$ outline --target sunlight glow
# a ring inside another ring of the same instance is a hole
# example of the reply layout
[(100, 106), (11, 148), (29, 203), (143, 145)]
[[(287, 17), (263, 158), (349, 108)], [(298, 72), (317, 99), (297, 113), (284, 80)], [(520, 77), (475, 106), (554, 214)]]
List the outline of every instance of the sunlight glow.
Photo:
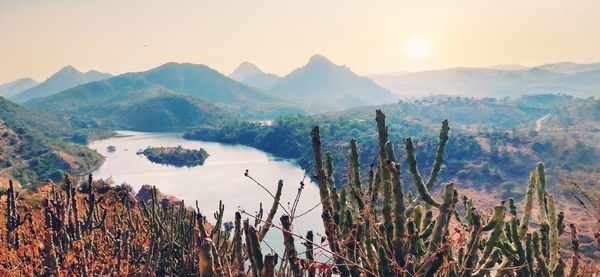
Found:
[(424, 39), (420, 38), (416, 38), (407, 42), (405, 49), (405, 52), (408, 57), (415, 59), (424, 59), (430, 56), (431, 54), (431, 47), (428, 41)]

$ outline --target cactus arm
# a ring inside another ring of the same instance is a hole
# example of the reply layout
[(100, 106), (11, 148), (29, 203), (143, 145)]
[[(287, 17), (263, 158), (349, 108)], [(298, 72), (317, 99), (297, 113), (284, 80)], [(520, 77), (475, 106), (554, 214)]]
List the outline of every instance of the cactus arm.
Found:
[(578, 239), (576, 226), (574, 224), (570, 224), (571, 238), (573, 254), (573, 256), (571, 260), (571, 267), (569, 271), (569, 277), (576, 277), (577, 275), (578, 268), (579, 264), (579, 239)]
[(534, 234), (533, 232), (533, 247), (534, 255), (535, 259), (536, 259), (538, 272), (543, 276), (546, 277), (550, 277), (550, 272), (541, 249), (540, 241), (539, 232), (535, 232)]
[(438, 147), (436, 153), (435, 160), (429, 177), (426, 183), (426, 187), (430, 190), (435, 183), (444, 160), (445, 148), (449, 137), (448, 134), (449, 130), (450, 130), (447, 119), (442, 121), (442, 126), (440, 130)]
[(244, 260), (242, 250), (242, 233), (241, 220), (241, 216), (240, 212), (236, 212), (235, 215), (233, 245), (232, 262), (234, 269), (240, 272), (244, 272)]
[(476, 277), (480, 277), (487, 276), (496, 263), (499, 258), (501, 254), (501, 250), (497, 248), (494, 248), (486, 259), (483, 263), (482, 265), (472, 276)]
[(505, 210), (504, 206), (495, 206), (494, 213), (489, 223), (483, 227), (482, 226), (482, 231), (485, 231), (485, 226), (490, 226), (490, 222), (494, 222), (492, 231), (489, 236), (486, 244), (484, 249), (482, 253), (482, 257), (479, 262), (479, 266), (480, 265), (484, 264), (490, 256), (491, 254), (498, 244), (501, 236), (503, 232), (503, 226), (504, 226), (503, 222), (504, 218)]
[(262, 241), (264, 239), (272, 224), (272, 221), (278, 209), (281, 197), (283, 185), (283, 180), (279, 180), (276, 193), (275, 196), (274, 201), (262, 228), (260, 230), (258, 236), (259, 241)]
[(315, 165), (315, 169), (319, 190), (323, 210), (327, 210), (331, 214), (333, 211), (332, 200), (331, 202), (329, 188), (323, 166), (323, 162), (321, 148), (321, 142), (320, 138), (319, 127), (317, 126), (312, 129), (311, 133), (312, 147)]
[(290, 267), (293, 276), (297, 277), (302, 276), (302, 272), (299, 265), (297, 256), (297, 252), (294, 243), (294, 239), (292, 235), (290, 217), (287, 215), (282, 215), (280, 219), (282, 226), (282, 231), (284, 239), (285, 253), (286, 257), (288, 260)]
[(418, 231), (422, 231), (421, 230), (420, 228), (423, 220), (423, 208), (421, 205), (417, 205), (413, 210), (413, 212), (412, 217), (415, 225)]
[(532, 234), (531, 233), (527, 233), (525, 237), (526, 253), (526, 258), (529, 272), (529, 276), (535, 276), (534, 260), (535, 258), (533, 252)]
[(390, 262), (384, 247), (380, 246), (378, 249), (379, 259), (379, 272), (380, 276), (392, 276), (392, 271), (390, 266)]
[(516, 215), (511, 216), (511, 231), (510, 236), (514, 245), (515, 246), (518, 257), (518, 265), (524, 265), (525, 267), (518, 270), (520, 272), (529, 272), (529, 265), (525, 262), (527, 262), (526, 258), (527, 259), (524, 247), (521, 239), (519, 235), (518, 230), (519, 223)]
[(537, 174), (534, 170), (530, 175), (527, 189), (525, 198), (524, 199), (523, 210), (523, 214), (520, 225), (519, 230), (519, 238), (524, 239), (528, 229), (531, 218), (531, 213), (533, 202), (533, 196), (536, 188)]
[(350, 183), (352, 193), (357, 203), (359, 210), (363, 211), (365, 206), (360, 178), (360, 166), (358, 158), (358, 149), (357, 144), (355, 139), (352, 139), (350, 143), (349, 168)]
[(308, 231), (306, 237), (305, 248), (306, 246), (305, 256), (306, 254), (306, 259), (309, 263), (308, 268), (308, 277), (315, 277), (316, 272), (316, 268), (314, 266), (314, 248), (313, 244), (314, 245), (313, 241), (314, 237), (313, 231)]
[(438, 249), (442, 247), (443, 239), (448, 229), (454, 202), (457, 193), (452, 182), (445, 185), (443, 195), (443, 203), (440, 207), (436, 222), (428, 247), (425, 261), (421, 264), (421, 268), (419, 270), (419, 275), (429, 272), (434, 263), (437, 259), (438, 253)]
[(260, 271), (259, 271), (257, 263), (254, 258), (255, 257), (253, 251), (252, 244), (250, 240), (249, 229), (250, 225), (248, 219), (245, 219), (243, 223), (246, 250), (247, 255), (248, 259), (250, 262), (252, 272), (254, 276), (258, 276), (258, 275)]
[(441, 204), (435, 201), (432, 197), (427, 187), (423, 181), (421, 176), (419, 173), (416, 159), (415, 154), (415, 149), (411, 138), (410, 137), (405, 140), (405, 145), (407, 157), (407, 161), (409, 168), (410, 175), (414, 185), (416, 186), (419, 197), (425, 201), (428, 204), (439, 208)]
[(487, 224), (482, 227), (482, 231), (490, 231), (494, 229), (496, 225), (501, 224), (502, 226), (504, 217), (505, 210), (504, 206), (497, 206), (494, 208), (494, 212), (491, 218)]
[(371, 199), (370, 201), (371, 209), (373, 216), (377, 217), (377, 213), (376, 204), (379, 192), (381, 185), (381, 175), (379, 171), (377, 171), (373, 180), (372, 190), (370, 192)]
[(434, 220), (432, 220), (424, 229), (422, 232), (419, 237), (423, 239), (425, 239), (429, 237), (433, 232), (434, 226), (435, 228), (436, 221)]
[(396, 261), (402, 268), (404, 265), (404, 239), (405, 231), (404, 227), (406, 223), (405, 210), (403, 187), (399, 171), (401, 170), (399, 164), (391, 163), (390, 166), (392, 170), (393, 193), (394, 199), (393, 203), (394, 211), (394, 229), (393, 240), (394, 250)]
[(380, 167), (384, 165), (386, 160), (387, 160), (385, 148), (385, 145), (388, 141), (388, 128), (386, 125), (385, 116), (382, 111), (378, 109), (377, 111), (376, 109), (376, 121), (378, 133), (379, 151), (379, 157)]
[(404, 267), (404, 235), (405, 231), (404, 227), (406, 223), (405, 209), (403, 185), (400, 173), (400, 166), (396, 159), (392, 144), (388, 141), (385, 145), (388, 161), (387, 165), (391, 174), (392, 179), (391, 179), (393, 198), (394, 222), (393, 245), (396, 261), (400, 267)]
[(549, 245), (549, 260), (548, 264), (550, 269), (553, 269), (558, 265), (560, 247), (559, 234), (557, 223), (557, 216), (555, 206), (555, 201), (553, 195), (548, 195), (547, 198), (548, 215), (549, 221), (549, 236), (550, 240)]
[(538, 163), (536, 167), (536, 174), (537, 196), (537, 200), (539, 208), (538, 216), (541, 225), (549, 226), (548, 220), (546, 200), (545, 183), (545, 176), (544, 167), (542, 163)]
[[(262, 273), (261, 271), (261, 276), (268, 277), (275, 277), (275, 267), (277, 263), (278, 259), (278, 258), (277, 254), (268, 254), (264, 256), (264, 265)], [(237, 276), (246, 276), (242, 274)]]
[(331, 153), (327, 152), (325, 155), (325, 170), (326, 178), (329, 189), (332, 205), (334, 209), (334, 214), (339, 215), (340, 213), (340, 203), (339, 196), (337, 192), (335, 183), (334, 179), (333, 164), (333, 157)]
[(477, 254), (478, 246), (480, 242), (482, 232), (481, 231), (481, 221), (480, 216), (476, 209), (472, 208), (469, 212), (470, 216), (471, 226), (472, 227), (467, 244), (467, 251), (465, 260), (463, 264), (463, 269), (460, 276), (466, 276), (468, 277), (472, 275), (473, 270), (476, 265), (477, 259)]

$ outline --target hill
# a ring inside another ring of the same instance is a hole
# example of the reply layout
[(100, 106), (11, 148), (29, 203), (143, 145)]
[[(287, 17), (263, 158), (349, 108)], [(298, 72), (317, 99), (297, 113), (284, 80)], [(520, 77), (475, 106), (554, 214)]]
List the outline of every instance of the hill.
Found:
[(239, 82), (249, 86), (261, 89), (265, 89), (268, 88), (277, 82), (280, 78), (279, 76), (272, 74), (263, 72), (262, 70), (255, 65), (248, 62), (242, 62), (228, 77)]
[(13, 96), (19, 93), (35, 86), (39, 84), (38, 82), (30, 78), (23, 78), (21, 79), (15, 80), (15, 81), (3, 84), (0, 84), (0, 97), (8, 98)]
[(94, 82), (65, 91), (50, 97), (29, 101), (27, 105), (34, 108), (47, 111), (54, 111), (83, 127), (96, 128), (124, 129), (142, 131), (182, 131), (189, 127), (204, 124), (219, 124), (222, 119), (231, 116), (224, 109), (182, 93), (178, 93), (161, 86), (150, 84), (133, 76), (126, 74), (98, 82)]
[(388, 88), (396, 94), (404, 97), (423, 96), (434, 94), (443, 94), (473, 97), (519, 97), (525, 95), (545, 93), (562, 93), (580, 97), (596, 96), (600, 88), (600, 64), (583, 65), (570, 63), (559, 63), (524, 69), (472, 68), (455, 68), (400, 74), (385, 74), (368, 76), (382, 86)]
[(12, 102), (22, 103), (34, 99), (49, 96), (70, 88), (83, 84), (111, 77), (113, 75), (92, 70), (84, 73), (79, 71), (72, 66), (68, 65), (61, 69), (46, 80), (40, 84), (19, 93), (9, 98)]
[[(129, 104), (135, 104), (140, 108), (141, 102), (158, 96), (171, 95), (186, 96), (189, 101), (196, 101), (195, 105), (206, 105), (210, 103), (252, 117), (260, 118), (273, 117), (290, 112), (297, 112), (304, 113), (300, 105), (285, 102), (276, 97), (264, 93), (256, 89), (237, 82), (204, 65), (168, 63), (144, 72), (127, 73), (100, 81), (90, 83), (76, 87), (46, 98), (35, 99), (25, 104), (30, 106), (63, 113), (78, 110), (78, 114), (87, 113), (86, 118), (92, 120), (97, 116), (102, 119), (109, 113), (114, 115), (113, 120), (130, 120), (123, 118), (116, 118), (120, 113), (125, 114), (129, 113), (122, 110), (133, 108)], [(173, 126), (167, 129), (174, 129), (183, 130), (187, 126)], [(97, 111), (86, 111), (80, 108), (84, 106)], [(101, 109), (108, 109), (107, 113), (102, 112), (98, 104), (104, 105)], [(186, 120), (171, 116), (173, 120)], [(100, 101), (95, 103), (85, 103), (89, 101)]]
[(76, 145), (63, 141), (61, 137), (71, 135), (68, 123), (50, 114), (46, 114), (25, 108), (0, 97), (0, 150), (0, 176), (11, 176), (26, 185), (42, 181), (47, 179), (60, 180), (63, 174), (67, 173), (76, 175), (88, 172), (99, 165), (103, 159), (99, 154), (85, 147)]
[(541, 65), (536, 67), (543, 69), (554, 72), (566, 74), (571, 74), (583, 72), (600, 70), (600, 63), (582, 64), (570, 62), (560, 62), (558, 63), (554, 63)]
[(271, 93), (288, 99), (309, 103), (315, 109), (321, 112), (366, 105), (389, 103), (396, 101), (396, 97), (389, 91), (381, 87), (369, 79), (364, 77), (359, 76), (345, 66), (336, 65), (323, 56), (315, 55), (309, 61), (306, 65), (293, 71), (281, 79), (268, 89)]
[[(356, 139), (361, 148), (361, 160), (372, 161), (376, 159), (378, 146), (373, 139), (378, 134), (372, 123), (374, 109), (382, 109), (387, 115), (390, 140), (401, 142), (407, 137), (419, 137), (417, 156), (426, 161), (432, 161), (438, 139), (435, 130), (441, 120), (448, 119), (452, 129), (452, 137), (448, 142), (447, 154), (450, 158), (446, 162), (440, 178), (447, 181), (455, 181), (479, 189), (495, 190), (513, 196), (520, 196), (525, 192), (512, 190), (518, 180), (526, 179), (528, 174), (525, 164), (544, 160), (549, 170), (549, 177), (560, 179), (569, 176), (588, 183), (599, 177), (600, 149), (584, 140), (571, 137), (567, 140), (538, 135), (534, 131), (536, 120), (555, 109), (573, 109), (584, 100), (574, 98), (566, 105), (554, 106), (547, 104), (543, 107), (525, 105), (526, 101), (514, 100), (455, 98), (440, 97), (394, 104), (356, 108), (317, 116), (285, 117), (277, 120), (268, 126), (254, 123), (234, 122), (215, 128), (198, 127), (187, 132), (185, 138), (246, 144), (283, 157), (296, 159), (303, 168), (310, 170), (314, 166), (310, 156), (310, 145), (305, 142), (305, 134), (313, 126), (320, 126), (322, 135), (329, 142), (323, 145), (324, 150), (332, 153), (335, 163), (340, 166), (346, 165), (350, 139)], [(571, 96), (535, 96), (539, 99), (549, 98), (546, 103), (567, 101)], [(344, 172), (337, 172), (336, 177), (340, 184), (344, 182)], [(361, 170), (367, 177), (368, 166)], [(403, 144), (399, 143), (393, 146), (401, 149)], [(444, 178), (454, 176), (452, 180)]]

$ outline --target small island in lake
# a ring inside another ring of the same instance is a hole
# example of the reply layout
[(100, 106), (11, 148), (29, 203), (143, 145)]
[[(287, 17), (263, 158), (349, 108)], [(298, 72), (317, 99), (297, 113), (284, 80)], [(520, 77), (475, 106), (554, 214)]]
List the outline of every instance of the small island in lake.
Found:
[(198, 150), (192, 149), (185, 149), (180, 146), (175, 147), (149, 147), (142, 151), (140, 151), (136, 154), (141, 154), (145, 156), (152, 162), (177, 166), (179, 167), (186, 166), (190, 167), (194, 166), (203, 165), (209, 154), (202, 148)]

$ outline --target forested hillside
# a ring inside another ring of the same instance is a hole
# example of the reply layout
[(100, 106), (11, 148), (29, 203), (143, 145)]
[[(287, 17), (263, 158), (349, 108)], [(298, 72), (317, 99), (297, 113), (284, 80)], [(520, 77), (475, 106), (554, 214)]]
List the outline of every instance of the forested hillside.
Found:
[[(471, 185), (475, 188), (493, 189), (507, 196), (522, 196), (525, 191), (514, 188), (518, 181), (527, 177), (526, 164), (545, 161), (551, 177), (559, 179), (570, 177), (591, 185), (600, 175), (600, 150), (597, 146), (575, 136), (568, 136), (558, 140), (556, 136), (538, 135), (534, 123), (539, 117), (557, 110), (570, 110), (573, 105), (579, 106), (586, 101), (561, 95), (559, 102), (556, 95), (548, 95), (536, 105), (528, 105), (529, 97), (513, 100), (481, 99), (446, 97), (431, 98), (389, 105), (379, 106), (388, 116), (390, 138), (398, 143), (394, 145), (398, 150), (404, 148), (402, 141), (408, 137), (417, 137), (415, 144), (419, 146), (416, 154), (421, 160), (430, 161), (437, 137), (434, 127), (447, 118), (452, 129), (452, 137), (448, 142), (448, 157), (440, 176), (444, 180), (451, 180)], [(348, 142), (355, 138), (361, 145), (361, 159), (365, 161), (375, 161), (377, 156), (377, 145), (373, 139), (378, 135), (371, 123), (373, 117), (372, 106), (318, 116), (292, 116), (279, 119), (268, 125), (239, 121), (234, 121), (219, 127), (200, 126), (187, 132), (185, 138), (245, 144), (264, 150), (279, 156), (297, 159), (302, 168), (311, 169), (310, 148), (305, 136), (312, 126), (320, 126), (322, 136), (327, 139), (323, 150), (333, 154), (335, 163), (339, 166), (347, 163), (345, 155), (349, 148)], [(345, 172), (335, 172), (338, 184), (343, 182)], [(360, 171), (366, 173), (370, 167), (365, 166)], [(421, 164), (425, 168), (431, 165)]]
[(99, 165), (103, 159), (100, 155), (86, 147), (64, 142), (64, 138), (70, 139), (77, 135), (68, 122), (52, 115), (30, 110), (13, 103), (0, 97), (0, 177), (9, 178), (15, 178), (24, 185), (35, 185), (39, 182), (47, 179), (60, 180), (64, 173), (77, 174), (87, 173)]
[[(235, 213), (234, 222), (223, 222), (225, 205), (220, 202), (214, 215), (214, 223), (209, 222), (203, 211), (186, 207), (183, 201), (162, 194), (155, 188), (146, 185), (135, 195), (128, 185), (112, 186), (102, 180), (93, 180), (91, 175), (85, 180), (79, 181), (67, 175), (60, 185), (49, 182), (35, 189), (19, 192), (11, 181), (6, 193), (6, 204), (0, 206), (6, 215), (5, 239), (0, 242), (0, 271), (7, 275), (58, 275), (65, 273), (80, 275), (170, 275), (229, 276), (330, 276), (334, 274), (342, 276), (486, 276), (493, 272), (504, 275), (547, 276), (590, 276), (599, 270), (594, 261), (596, 248), (600, 246), (600, 233), (564, 215), (558, 196), (548, 191), (547, 170), (542, 163), (527, 167), (530, 172), (520, 187), (528, 192), (520, 203), (511, 198), (495, 199), (493, 210), (484, 208), (466, 194), (464, 184), (443, 181), (438, 176), (449, 153), (450, 144), (446, 144), (451, 136), (447, 123), (443, 123), (432, 154), (430, 175), (422, 175), (417, 165), (423, 165), (424, 159), (416, 158), (414, 150), (422, 147), (409, 138), (404, 142), (405, 150), (397, 150), (392, 145), (386, 116), (379, 109), (376, 114), (377, 134), (375, 140), (378, 154), (366, 177), (359, 170), (370, 162), (363, 159), (356, 141), (352, 140), (347, 165), (339, 168), (332, 163), (330, 155), (323, 152), (323, 142), (319, 126), (312, 128), (305, 141), (309, 141), (321, 202), (316, 208), (320, 209), (325, 235), (309, 231), (302, 235), (295, 231), (296, 219), (304, 215), (295, 212), (304, 184), (299, 187), (295, 202), (286, 209), (280, 202), (284, 181), (280, 181), (267, 217), (263, 217), (262, 206), (256, 215), (239, 208)], [(281, 232), (285, 251), (282, 257), (268, 251), (272, 247), (264, 240), (267, 232)], [(335, 189), (333, 171), (348, 171), (348, 177), (343, 188)], [(405, 184), (414, 188), (415, 194), (405, 191)], [(278, 219), (274, 218), (278, 210), (284, 212)], [(403, 174), (411, 176), (408, 182), (403, 181)], [(439, 196), (429, 191), (442, 190)], [(406, 158), (408, 166), (400, 166)]]

